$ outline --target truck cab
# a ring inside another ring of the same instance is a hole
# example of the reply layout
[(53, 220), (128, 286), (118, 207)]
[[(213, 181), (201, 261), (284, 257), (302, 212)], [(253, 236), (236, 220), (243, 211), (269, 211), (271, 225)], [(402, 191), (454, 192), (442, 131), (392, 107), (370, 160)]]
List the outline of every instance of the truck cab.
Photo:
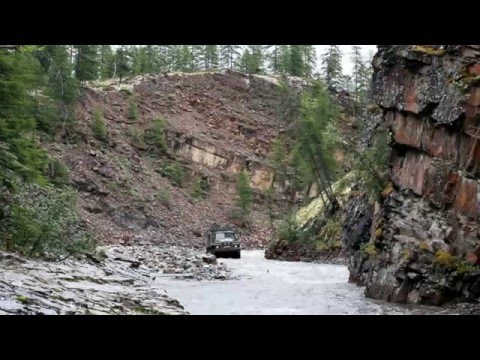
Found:
[(209, 229), (207, 233), (206, 246), (207, 253), (215, 254), (213, 255), (217, 256), (221, 255), (225, 256), (229, 256), (235, 258), (241, 258), (241, 245), (237, 234), (234, 227), (230, 226), (221, 226), (215, 224)]

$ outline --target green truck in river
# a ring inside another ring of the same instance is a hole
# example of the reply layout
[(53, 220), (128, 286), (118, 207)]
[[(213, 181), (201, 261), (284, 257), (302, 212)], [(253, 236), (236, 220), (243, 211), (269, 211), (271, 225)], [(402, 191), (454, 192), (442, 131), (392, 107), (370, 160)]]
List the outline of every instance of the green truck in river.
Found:
[(229, 256), (235, 258), (241, 258), (241, 246), (238, 235), (236, 231), (235, 227), (228, 225), (223, 225), (213, 224), (207, 232), (206, 239), (206, 247), (207, 253), (210, 253), (218, 257), (221, 256)]

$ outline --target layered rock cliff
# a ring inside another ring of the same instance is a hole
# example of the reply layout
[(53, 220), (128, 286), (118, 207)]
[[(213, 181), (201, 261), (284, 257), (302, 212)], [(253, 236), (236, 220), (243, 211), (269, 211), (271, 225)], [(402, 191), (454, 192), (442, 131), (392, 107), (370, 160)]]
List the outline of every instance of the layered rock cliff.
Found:
[(391, 136), (391, 188), (385, 190), (383, 203), (369, 205), (365, 197), (352, 198), (349, 205), (349, 215), (343, 229), (344, 244), (353, 256), (350, 266), (351, 281), (366, 286), (366, 296), (396, 302), (426, 303), (438, 305), (457, 298), (474, 299), (480, 297), (480, 223), (480, 185), (478, 178), (480, 171), (480, 45), (403, 46), (381, 46), (373, 61), (374, 73), (372, 82), (373, 114), (370, 121), (372, 126), (388, 129)]

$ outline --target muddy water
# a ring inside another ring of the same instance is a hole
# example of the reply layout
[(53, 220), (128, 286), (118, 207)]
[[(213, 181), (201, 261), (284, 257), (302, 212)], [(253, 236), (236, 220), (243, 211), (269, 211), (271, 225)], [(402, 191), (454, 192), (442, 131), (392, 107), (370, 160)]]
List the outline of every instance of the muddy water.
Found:
[(243, 251), (241, 259), (218, 259), (224, 262), (236, 273), (244, 277), (240, 280), (216, 281), (188, 281), (162, 278), (157, 280), (158, 285), (167, 290), (169, 295), (179, 300), (192, 315), (221, 314), (241, 315), (246, 314), (272, 315), (281, 314), (289, 315), (318, 314), (426, 314), (438, 312), (439, 308), (418, 306), (412, 307), (375, 301), (364, 297), (363, 288), (348, 283), (348, 271), (345, 266), (294, 262), (284, 262), (264, 259), (263, 251)]

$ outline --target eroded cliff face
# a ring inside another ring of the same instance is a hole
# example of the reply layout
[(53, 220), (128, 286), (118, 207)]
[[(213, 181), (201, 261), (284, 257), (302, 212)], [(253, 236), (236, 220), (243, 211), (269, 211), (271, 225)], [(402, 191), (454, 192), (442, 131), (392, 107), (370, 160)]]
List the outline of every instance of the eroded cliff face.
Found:
[(366, 286), (366, 295), (387, 301), (438, 304), (457, 298), (475, 299), (480, 295), (480, 223), (480, 185), (478, 178), (480, 171), (480, 45), (420, 46), (381, 46), (373, 61), (374, 71), (372, 83), (374, 108), (372, 123), (390, 130), (392, 143), (391, 170), (392, 189), (385, 191), (384, 204), (368, 205), (363, 198), (351, 199), (349, 210), (351, 214), (349, 223), (344, 226), (345, 245), (353, 255), (350, 267), (352, 281)]
[[(221, 223), (234, 221), (229, 217), (234, 203), (236, 180), (240, 171), (247, 169), (256, 200), (249, 227), (244, 230), (243, 243), (245, 247), (260, 247), (272, 237), (272, 229), (264, 199), (265, 190), (273, 184), (276, 190), (274, 200), (279, 209), (287, 202), (301, 195), (291, 191), (286, 183), (276, 183), (268, 158), (272, 142), (285, 128), (276, 111), (281, 98), (277, 81), (272, 78), (245, 75), (234, 71), (190, 74), (172, 74), (136, 77), (119, 85), (115, 83), (94, 83), (84, 89), (76, 114), (77, 130), (76, 139), (47, 146), (50, 154), (62, 159), (69, 169), (72, 182), (79, 193), (79, 210), (89, 226), (104, 241), (110, 243), (128, 243), (143, 239), (155, 242), (204, 248), (203, 232), (214, 222)], [(158, 117), (164, 118), (167, 147), (166, 155), (153, 151), (143, 140), (153, 126), (153, 120)], [(91, 126), (96, 108), (102, 110), (107, 132), (107, 141), (100, 141), (95, 138)], [(185, 180), (180, 186), (169, 180), (165, 168), (169, 163), (182, 167)], [(195, 198), (192, 194), (200, 181), (205, 182), (209, 190), (204, 198)], [(134, 119), (130, 113), (131, 103), (137, 108), (138, 114)], [(316, 196), (315, 191), (311, 191), (310, 196)]]

